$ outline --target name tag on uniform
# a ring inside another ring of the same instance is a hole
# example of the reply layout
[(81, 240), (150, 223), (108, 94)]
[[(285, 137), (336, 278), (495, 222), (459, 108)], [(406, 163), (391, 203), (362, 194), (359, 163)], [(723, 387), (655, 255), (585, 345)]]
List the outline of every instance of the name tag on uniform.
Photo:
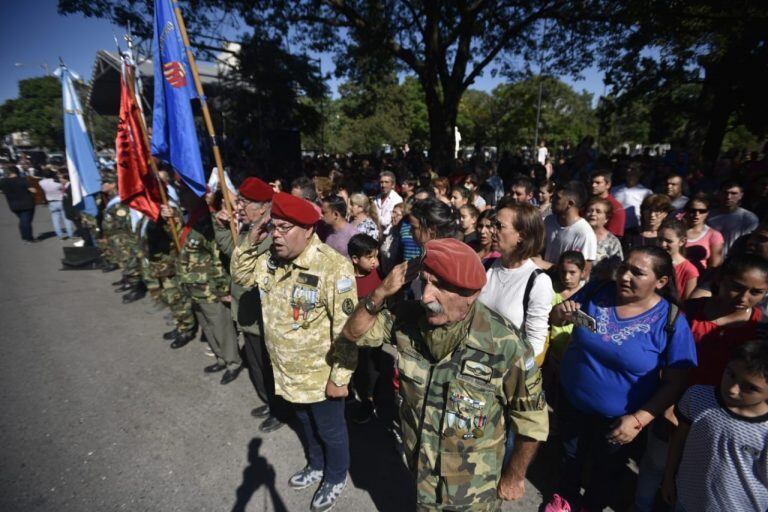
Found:
[(484, 364), (475, 361), (465, 360), (463, 363), (463, 367), (461, 373), (489, 383), (493, 373), (492, 368)]
[(313, 287), (317, 287), (319, 282), (318, 276), (310, 274), (304, 273), (303, 272), (298, 274), (297, 280), (297, 284), (309, 286)]
[(338, 293), (345, 293), (351, 291), (355, 282), (350, 278), (343, 278), (336, 281), (336, 289)]

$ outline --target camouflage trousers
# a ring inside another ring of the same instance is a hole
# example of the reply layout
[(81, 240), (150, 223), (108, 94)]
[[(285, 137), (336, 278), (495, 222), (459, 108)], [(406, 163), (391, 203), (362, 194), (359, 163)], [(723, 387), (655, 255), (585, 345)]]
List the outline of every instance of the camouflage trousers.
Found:
[(193, 311), (192, 300), (189, 294), (180, 286), (176, 275), (171, 277), (164, 277), (160, 279), (162, 292), (159, 293), (160, 300), (168, 306), (170, 310), (176, 325), (176, 329), (180, 331), (187, 331), (195, 329), (196, 325), (196, 320)]
[(127, 243), (124, 249), (125, 259), (123, 260), (122, 269), (123, 276), (128, 283), (128, 284), (135, 285), (142, 281), (142, 253), (139, 247), (135, 236), (126, 237)]
[(493, 502), (486, 502), (474, 504), (468, 508), (464, 507), (453, 507), (449, 505), (442, 505), (418, 503), (416, 508), (417, 512), (439, 512), (437, 511), (452, 512), (495, 512), (499, 511), (502, 503), (501, 499)]

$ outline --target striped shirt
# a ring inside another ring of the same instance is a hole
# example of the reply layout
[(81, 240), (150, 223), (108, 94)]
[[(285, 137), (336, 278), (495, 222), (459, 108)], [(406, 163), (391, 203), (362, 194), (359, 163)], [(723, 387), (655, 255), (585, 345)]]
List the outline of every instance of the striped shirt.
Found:
[(768, 414), (758, 417), (745, 417), (737, 415), (724, 405), (718, 387), (696, 385), (687, 390), (676, 408), (676, 414), (680, 421), (690, 424), (690, 429), (685, 445), (677, 477), (677, 494), (679, 504), (687, 511), (705, 512), (746, 511), (768, 511)]

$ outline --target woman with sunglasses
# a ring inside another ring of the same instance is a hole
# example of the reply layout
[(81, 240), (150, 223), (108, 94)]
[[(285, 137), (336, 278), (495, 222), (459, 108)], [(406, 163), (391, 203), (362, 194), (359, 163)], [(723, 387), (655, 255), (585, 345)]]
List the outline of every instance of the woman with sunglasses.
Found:
[(686, 203), (684, 218), (687, 228), (686, 256), (698, 269), (701, 274), (705, 269), (719, 266), (722, 262), (723, 257), (724, 239), (720, 232), (706, 225), (710, 207), (710, 200), (706, 194), (697, 194)]

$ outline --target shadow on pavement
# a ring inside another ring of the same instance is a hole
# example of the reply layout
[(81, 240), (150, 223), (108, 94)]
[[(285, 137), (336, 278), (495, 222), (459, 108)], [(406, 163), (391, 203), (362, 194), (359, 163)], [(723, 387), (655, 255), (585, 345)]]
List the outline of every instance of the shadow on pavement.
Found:
[[(232, 512), (245, 512), (246, 506), (255, 492), (263, 485), (267, 488), (269, 497), (272, 503), (272, 510), (276, 512), (289, 512), (275, 486), (276, 473), (272, 465), (268, 463), (266, 459), (259, 454), (259, 450), (262, 444), (262, 439), (258, 438), (253, 438), (249, 444), (248, 460), (249, 464), (243, 471), (243, 479), (241, 484), (236, 491), (236, 502), (232, 508)], [(260, 510), (268, 510), (266, 502)], [(265, 495), (265, 503), (267, 499)]]
[(48, 231), (40, 234), (36, 237), (36, 240), (41, 241), (49, 238), (53, 238), (56, 237), (56, 233), (53, 231)]

